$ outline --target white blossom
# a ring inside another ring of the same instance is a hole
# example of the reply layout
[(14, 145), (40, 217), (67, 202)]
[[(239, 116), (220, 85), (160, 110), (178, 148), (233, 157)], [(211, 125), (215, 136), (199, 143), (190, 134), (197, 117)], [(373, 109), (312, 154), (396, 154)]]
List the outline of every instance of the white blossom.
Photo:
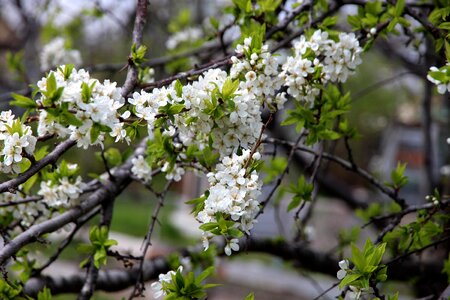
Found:
[(228, 241), (227, 241), (226, 245), (224, 249), (225, 254), (229, 256), (231, 255), (232, 251), (232, 250), (236, 252), (239, 251), (239, 243), (238, 245), (239, 240), (237, 239), (232, 239)]
[(340, 269), (337, 273), (337, 278), (340, 280), (342, 280), (347, 274), (348, 269), (349, 271), (349, 261), (347, 260), (341, 260), (340, 262), (339, 260), (339, 265)]
[[(45, 109), (40, 110), (38, 127), (37, 130), (39, 136), (43, 136), (47, 134), (54, 134), (62, 138), (69, 138), (77, 142), (78, 147), (82, 147), (85, 149), (92, 145), (102, 145), (105, 138), (105, 130), (100, 130), (98, 137), (95, 141), (91, 141), (91, 132), (94, 126), (101, 126), (109, 128), (109, 135), (115, 138), (115, 142), (122, 141), (130, 142), (129, 136), (127, 137), (123, 122), (119, 118), (126, 119), (131, 115), (126, 112), (121, 116), (118, 110), (126, 103), (121, 95), (121, 89), (117, 87), (117, 83), (106, 80), (102, 83), (96, 79), (91, 78), (88, 72), (83, 69), (77, 70), (73, 68), (67, 79), (64, 75), (64, 72), (68, 72), (67, 66), (61, 66), (55, 71), (50, 71), (49, 76), (54, 75), (57, 84), (57, 88), (63, 88), (62, 95), (53, 105), (58, 106), (64, 104), (68, 105), (68, 111), (75, 117), (82, 122), (81, 126), (70, 125), (65, 127), (54, 120)], [(47, 81), (49, 77), (44, 77), (37, 84), (41, 93), (41, 97), (36, 101), (42, 106), (46, 99), (45, 94), (47, 88)], [(83, 99), (82, 88), (83, 84), (93, 88), (88, 99)]]
[(439, 69), (438, 68), (434, 66), (430, 67), (429, 73), (430, 72), (440, 72), (445, 77), (444, 81), (441, 81), (432, 77), (431, 74), (428, 74), (427, 77), (428, 80), (437, 86), (437, 89), (438, 93), (443, 94), (448, 91), (450, 92), (450, 78), (445, 76), (448, 74), (448, 70), (450, 67), (450, 62), (446, 62), (448, 63), (443, 67)]
[(133, 175), (147, 183), (147, 182), (151, 181), (152, 175), (152, 170), (142, 155), (139, 155), (138, 157), (131, 159), (132, 165), (131, 171)]
[[(339, 39), (337, 42), (329, 38), (327, 33), (317, 29), (308, 41), (303, 35), (294, 44), (294, 56), (288, 57), (286, 61), (282, 66), (282, 71), (278, 76), (284, 80), (284, 85), (288, 87), (287, 93), (297, 99), (311, 104), (320, 91), (319, 87), (324, 85), (328, 82), (345, 82), (349, 75), (353, 74), (355, 69), (361, 62), (361, 57), (362, 50), (354, 33), (339, 33)], [(314, 52), (314, 57), (304, 55), (311, 52)], [(318, 72), (319, 76), (313, 76)]]
[[(153, 292), (153, 296), (156, 298), (167, 295), (166, 291), (163, 288), (162, 282), (163, 283), (170, 283), (172, 280), (172, 276), (176, 274), (176, 272), (172, 270), (168, 272), (169, 273), (159, 275), (159, 281), (154, 282), (151, 284), (151, 288)], [(183, 272), (183, 266), (179, 266), (177, 270), (177, 271), (182, 272)]]
[(21, 163), (24, 157), (33, 155), (36, 145), (37, 139), (33, 134), (31, 127), (27, 125), (22, 124), (20, 120), (15, 118), (15, 117), (10, 110), (1, 113), (0, 118), (0, 170), (4, 173), (19, 173), (21, 168)]
[(52, 68), (60, 65), (71, 64), (78, 66), (82, 64), (81, 54), (78, 50), (74, 50), (66, 48), (66, 40), (61, 37), (57, 37), (44, 46), (40, 54), (40, 62), (42, 71), (46, 71)]
[[(215, 218), (216, 213), (222, 213), (230, 217), (230, 219), (236, 222), (236, 227), (240, 230), (249, 233), (256, 221), (255, 218), (259, 210), (259, 203), (257, 200), (260, 194), (261, 183), (255, 170), (248, 174), (244, 167), (250, 157), (250, 150), (243, 150), (242, 155), (233, 154), (223, 158), (221, 163), (216, 166), (216, 171), (208, 173), (207, 177), (210, 184), (209, 195), (204, 203), (204, 209), (198, 213), (197, 218), (201, 223), (217, 222)], [(237, 239), (233, 239), (227, 242), (225, 249), (226, 254), (231, 255), (231, 250), (238, 251)], [(208, 240), (211, 236), (205, 235), (203, 239), (205, 248), (209, 247)], [(259, 158), (259, 155), (253, 155), (253, 159)]]

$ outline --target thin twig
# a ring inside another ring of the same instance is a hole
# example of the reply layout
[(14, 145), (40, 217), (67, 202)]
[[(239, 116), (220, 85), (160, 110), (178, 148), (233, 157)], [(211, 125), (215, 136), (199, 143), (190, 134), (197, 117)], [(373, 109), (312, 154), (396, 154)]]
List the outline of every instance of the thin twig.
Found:
[(168, 181), (164, 189), (161, 193), (157, 193), (158, 201), (157, 205), (153, 213), (152, 217), (144, 242), (144, 247), (138, 269), (138, 274), (135, 285), (134, 284), (133, 290), (128, 299), (130, 300), (136, 297), (141, 296), (145, 288), (143, 282), (143, 270), (146, 254), (148, 250), (151, 245), (151, 238), (158, 220), (158, 216), (161, 209), (163, 207), (166, 194), (172, 182), (173, 181)]
[(441, 201), (437, 204), (431, 203), (422, 204), (420, 205), (408, 206), (410, 207), (404, 209), (399, 212), (397, 212), (382, 216), (372, 218), (371, 220), (363, 225), (362, 228), (366, 227), (371, 224), (375, 222), (391, 219), (398, 216), (402, 217), (410, 213), (419, 211), (420, 210), (424, 210), (437, 209), (442, 210), (446, 209), (449, 205), (450, 204), (450, 200), (443, 200), (445, 201)]
[(273, 114), (270, 114), (268, 119), (266, 122), (261, 128), (258, 138), (255, 143), (251, 150), (248, 160), (245, 163), (243, 167), (244, 170), (246, 170), (250, 163), (250, 160), (251, 162), (253, 156), (261, 144), (262, 142), (262, 137), (264, 132), (270, 123), (273, 119)]
[(92, 210), (88, 215), (78, 220), (75, 226), (75, 227), (59, 246), (57, 250), (47, 261), (47, 262), (32, 271), (32, 277), (36, 277), (37, 276), (45, 269), (53, 263), (60, 255), (63, 251), (72, 241), (75, 235), (82, 227), (82, 226), (99, 213), (100, 209), (101, 208), (97, 208), (97, 209)]
[(338, 286), (340, 282), (337, 282), (335, 283), (327, 289), (323, 291), (323, 292), (313, 299), (314, 300), (319, 300), (321, 298), (333, 289)]
[[(148, 0), (138, 0), (137, 5), (133, 31), (132, 36), (132, 40), (134, 45), (138, 48), (142, 45), (142, 40), (143, 32), (146, 21), (147, 16)], [(137, 82), (137, 78), (138, 72), (137, 67), (132, 63), (131, 58), (131, 54), (130, 54), (127, 74), (125, 82), (122, 87), (122, 91), (121, 92), (123, 97), (126, 97), (134, 88)]]
[[(395, 191), (381, 183), (381, 182), (368, 172), (365, 170), (357, 166), (353, 167), (351, 163), (337, 156), (324, 152), (322, 157), (336, 163), (348, 170), (356, 173), (366, 180), (379, 190), (379, 191), (388, 196), (397, 203), (403, 208), (407, 207), (405, 200), (399, 197)], [(293, 146), (297, 150), (309, 153), (315, 156), (320, 156), (315, 150), (302, 146), (294, 146), (294, 144), (290, 142), (282, 140), (271, 138), (267, 138), (264, 142), (281, 144), (292, 148)]]
[(261, 202), (260, 203), (260, 209), (257, 214), (255, 218), (256, 219), (259, 215), (263, 213), (264, 208), (265, 208), (277, 189), (281, 184), (284, 177), (288, 172), (289, 170), (289, 165), (292, 159), (295, 152), (296, 147), (301, 140), (304, 135), (303, 131), (298, 137), (294, 144), (289, 154), (287, 161), (287, 165), (283, 171), (278, 177), (273, 188), (271, 190), (267, 195), (265, 199)]
[(385, 264), (385, 265), (389, 265), (401, 260), (413, 254), (421, 252), (427, 249), (438, 245), (450, 240), (450, 235), (448, 236), (447, 236), (434, 242), (420, 248), (401, 255), (392, 259), (386, 263)]

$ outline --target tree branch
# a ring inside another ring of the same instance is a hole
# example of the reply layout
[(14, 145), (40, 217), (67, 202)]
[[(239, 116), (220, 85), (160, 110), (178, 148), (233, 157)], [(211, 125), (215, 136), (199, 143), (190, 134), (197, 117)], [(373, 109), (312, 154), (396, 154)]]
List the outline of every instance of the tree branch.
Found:
[[(383, 184), (377, 179), (365, 170), (357, 166), (352, 164), (352, 163), (334, 155), (324, 152), (322, 154), (324, 158), (334, 162), (340, 165), (346, 169), (352, 171), (356, 173), (366, 180), (375, 187), (381, 192), (388, 196), (396, 202), (403, 208), (405, 208), (405, 200), (398, 197), (398, 196), (393, 189), (387, 187)], [(274, 139), (269, 138), (265, 141), (273, 143), (278, 143), (284, 146), (293, 147), (297, 150), (305, 152), (312, 154), (317, 157), (321, 154), (307, 147), (301, 146), (297, 146), (290, 142), (284, 140)]]
[[(147, 12), (148, 4), (148, 0), (138, 0), (134, 25), (133, 32), (133, 36), (132, 40), (137, 49), (142, 43), (142, 39), (143, 31), (146, 21)], [(138, 71), (135, 65), (130, 63), (131, 59), (130, 57), (129, 60), (127, 75), (125, 82), (122, 88), (122, 96), (126, 97), (127, 94), (133, 90), (136, 84), (137, 80)]]
[(60, 228), (69, 223), (74, 222), (79, 218), (90, 211), (95, 207), (108, 199), (115, 197), (131, 182), (130, 174), (131, 172), (131, 159), (139, 155), (143, 154), (146, 143), (146, 140), (144, 139), (131, 157), (121, 166), (113, 170), (113, 174), (116, 180), (114, 181), (108, 181), (103, 184), (104, 185), (94, 192), (78, 206), (76, 206), (61, 214), (52, 219), (50, 219), (34, 225), (18, 235), (0, 250), (0, 265), (4, 265), (10, 257), (17, 253), (22, 247), (33, 242), (43, 234), (52, 232)]
[[(286, 261), (293, 261), (296, 268), (327, 274), (334, 277), (339, 269), (338, 260), (330, 255), (325, 254), (300, 245), (292, 245), (287, 242), (278, 240), (277, 241), (256, 239), (248, 239), (246, 245), (245, 252), (238, 253), (245, 256), (247, 252), (253, 252), (266, 253), (281, 258)], [(401, 262), (398, 260), (389, 262), (388, 273), (388, 278), (394, 280), (407, 281), (418, 277), (425, 278), (441, 283), (446, 281), (446, 276), (441, 271), (443, 263), (420, 263), (413, 260)], [(31, 296), (36, 295), (45, 285), (49, 288), (53, 294), (78, 292), (83, 282), (84, 274), (80, 273), (66, 277), (55, 277), (45, 276), (32, 278), (24, 285), (24, 292)], [(130, 270), (122, 269), (112, 269), (104, 271), (100, 271), (98, 276), (97, 289), (107, 291), (118, 291), (126, 288), (134, 284), (138, 276), (139, 268), (136, 266)], [(143, 276), (145, 281), (157, 279), (159, 274), (169, 272), (169, 267), (166, 258), (160, 257), (144, 261)], [(224, 247), (218, 247), (219, 250)]]
[(71, 140), (66, 140), (55, 147), (55, 149), (43, 158), (30, 166), (30, 168), (24, 172), (20, 174), (15, 178), (4, 182), (0, 184), (0, 193), (7, 191), (14, 191), (17, 186), (27, 181), (27, 180), (46, 166), (50, 164), (56, 163), (60, 156), (69, 149), (77, 143)]

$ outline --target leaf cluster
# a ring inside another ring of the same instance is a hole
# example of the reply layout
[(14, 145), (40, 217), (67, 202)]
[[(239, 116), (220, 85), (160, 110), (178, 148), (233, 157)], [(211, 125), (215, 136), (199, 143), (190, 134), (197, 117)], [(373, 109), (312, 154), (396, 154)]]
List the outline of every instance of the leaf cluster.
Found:
[(82, 267), (89, 263), (92, 257), (95, 268), (100, 268), (101, 265), (105, 265), (107, 261), (107, 250), (112, 246), (117, 245), (117, 241), (112, 239), (108, 238), (108, 226), (97, 227), (99, 226), (93, 226), (90, 231), (89, 236), (91, 244), (82, 244), (77, 247), (77, 250), (82, 253), (91, 255), (80, 263), (80, 267)]

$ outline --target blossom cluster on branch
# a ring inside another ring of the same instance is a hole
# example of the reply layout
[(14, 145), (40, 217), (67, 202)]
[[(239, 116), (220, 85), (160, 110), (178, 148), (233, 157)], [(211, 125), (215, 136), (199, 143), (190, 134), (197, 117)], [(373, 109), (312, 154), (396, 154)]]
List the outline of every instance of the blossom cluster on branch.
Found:
[(54, 134), (62, 139), (67, 137), (77, 142), (78, 147), (86, 149), (92, 145), (102, 145), (106, 133), (116, 138), (116, 142), (123, 140), (129, 141), (124, 128), (124, 123), (118, 118), (125, 119), (131, 114), (126, 110), (121, 116), (118, 111), (125, 102), (116, 83), (106, 80), (102, 83), (96, 79), (90, 77), (89, 73), (83, 69), (77, 70), (68, 64), (60, 67), (55, 71), (50, 71), (47, 77), (42, 78), (37, 84), (41, 96), (37, 101), (40, 111), (37, 131), (39, 136), (44, 136), (48, 134)]
[(8, 111), (2, 111), (0, 115), (0, 144), (1, 148), (0, 157), (0, 171), (4, 173), (20, 173), (23, 169), (27, 167), (23, 159), (33, 155), (36, 145), (37, 139), (33, 134), (31, 127), (22, 123), (20, 119), (16, 119), (10, 110)]
[(335, 37), (331, 37), (327, 31), (316, 30), (308, 40), (305, 36), (301, 36), (299, 40), (294, 42), (294, 56), (288, 57), (282, 67), (283, 71), (279, 75), (283, 80), (288, 88), (288, 93), (295, 98), (306, 102), (313, 103), (315, 98), (320, 94), (320, 88), (330, 82), (345, 82), (349, 75), (353, 74), (356, 68), (362, 61), (360, 57), (362, 50), (354, 33), (341, 33)]

